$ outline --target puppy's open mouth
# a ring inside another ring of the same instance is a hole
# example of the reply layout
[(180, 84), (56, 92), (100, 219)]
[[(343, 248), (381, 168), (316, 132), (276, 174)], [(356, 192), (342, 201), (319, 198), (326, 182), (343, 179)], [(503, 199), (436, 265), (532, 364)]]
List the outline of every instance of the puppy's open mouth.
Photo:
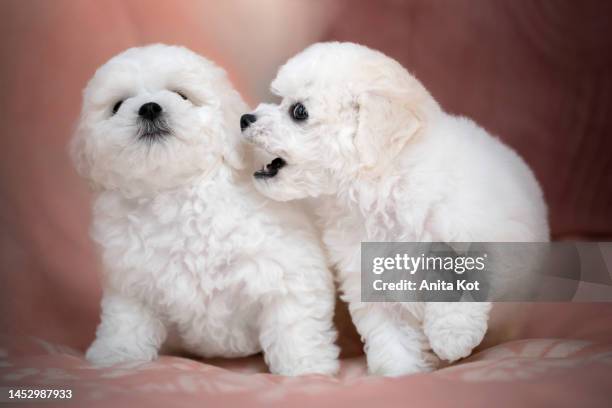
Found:
[(262, 169), (255, 172), (253, 177), (260, 179), (264, 179), (271, 178), (277, 175), (280, 169), (284, 167), (287, 164), (285, 160), (280, 157), (277, 157), (268, 164), (262, 167)]

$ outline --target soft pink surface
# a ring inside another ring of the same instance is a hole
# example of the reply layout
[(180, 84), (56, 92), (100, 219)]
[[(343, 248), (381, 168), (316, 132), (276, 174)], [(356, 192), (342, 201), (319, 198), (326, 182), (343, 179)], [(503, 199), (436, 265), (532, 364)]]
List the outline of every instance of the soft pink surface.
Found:
[[(368, 407), (415, 406), (455, 407), (460, 406), (480, 407), (561, 406), (609, 406), (612, 371), (612, 345), (580, 340), (538, 339), (512, 341), (480, 352), (462, 363), (432, 373), (396, 378), (366, 377), (364, 358), (360, 357), (343, 360), (341, 374), (337, 379), (315, 376), (299, 378), (282, 377), (268, 374), (260, 357), (208, 363), (177, 357), (162, 357), (156, 362), (144, 364), (125, 364), (105, 369), (94, 369), (85, 361), (81, 352), (34, 338), (15, 339), (5, 337), (0, 340), (0, 384), (12, 387), (60, 388), (73, 390), (73, 403), (77, 406), (100, 407), (146, 406), (151, 407), (212, 406), (274, 406), (291, 407), (315, 405), (319, 407), (334, 406)], [(65, 406), (65, 400), (47, 406)]]
[(0, 335), (0, 387), (72, 388), (77, 406), (151, 406), (307, 406), (403, 406), (410, 404), (435, 407), (455, 406), (485, 407), (496, 406), (610, 406), (612, 382), (612, 304), (495, 304), (490, 330), (482, 345), (470, 358), (436, 372), (395, 378), (386, 378), (367, 376), (364, 356), (359, 354), (360, 342), (350, 334), (350, 323), (340, 314), (340, 322), (343, 354), (341, 374), (335, 379), (317, 376), (297, 378), (282, 377), (269, 374), (261, 356), (242, 359), (202, 361), (180, 357), (163, 356), (155, 362), (143, 364), (125, 364), (97, 370), (84, 360), (82, 351), (34, 337), (19, 337), (12, 335)]

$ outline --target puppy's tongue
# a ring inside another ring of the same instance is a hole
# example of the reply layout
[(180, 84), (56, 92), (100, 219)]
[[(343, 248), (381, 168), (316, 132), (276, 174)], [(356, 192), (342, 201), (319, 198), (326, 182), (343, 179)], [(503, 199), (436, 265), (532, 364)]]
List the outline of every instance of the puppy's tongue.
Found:
[(260, 170), (255, 172), (254, 175), (255, 178), (270, 178), (276, 176), (279, 170), (286, 165), (285, 160), (277, 156), (272, 162), (268, 164)]

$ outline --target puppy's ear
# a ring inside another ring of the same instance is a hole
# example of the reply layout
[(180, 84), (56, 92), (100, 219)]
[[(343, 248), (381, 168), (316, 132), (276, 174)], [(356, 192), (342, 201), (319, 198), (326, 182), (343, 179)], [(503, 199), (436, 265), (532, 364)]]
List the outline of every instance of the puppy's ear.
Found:
[(87, 154), (87, 140), (86, 136), (87, 132), (85, 128), (84, 121), (81, 120), (78, 125), (73, 136), (68, 145), (68, 153), (77, 172), (80, 176), (88, 182), (90, 188), (95, 191), (99, 189), (99, 185), (94, 182), (91, 176), (92, 168), (93, 164), (91, 155)]
[(227, 139), (222, 150), (222, 156), (224, 161), (231, 167), (237, 170), (245, 169), (245, 150), (244, 146), (235, 131), (228, 131), (227, 134)]
[(378, 90), (369, 90), (360, 94), (357, 98), (357, 116), (358, 124), (354, 143), (359, 156), (360, 162), (365, 168), (374, 168), (382, 162), (387, 162), (400, 152), (405, 145), (419, 130), (423, 124), (423, 117), (419, 113), (416, 104), (409, 95), (392, 91)]
[(90, 160), (86, 153), (86, 142), (84, 125), (80, 122), (77, 127), (73, 136), (68, 145), (68, 151), (74, 166), (78, 174), (85, 179), (89, 179), (89, 174), (91, 166)]
[(249, 107), (243, 100), (240, 94), (232, 88), (231, 84), (223, 76), (224, 86), (219, 92), (223, 94), (221, 105), (224, 118), (224, 124), (223, 126), (225, 135), (224, 142), (221, 152), (223, 160), (231, 167), (238, 170), (244, 169), (248, 164), (248, 156), (244, 142), (242, 141), (240, 127), (240, 118), (243, 113), (249, 111)]

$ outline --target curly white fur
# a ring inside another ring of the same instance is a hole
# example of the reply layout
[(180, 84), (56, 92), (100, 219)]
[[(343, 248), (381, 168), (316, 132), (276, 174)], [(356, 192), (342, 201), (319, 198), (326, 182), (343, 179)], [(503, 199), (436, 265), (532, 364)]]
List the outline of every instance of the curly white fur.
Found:
[[(490, 303), (428, 303), (366, 304), (360, 300), (360, 243), (364, 241), (428, 241), (453, 242), (504, 241), (548, 241), (547, 209), (539, 185), (528, 167), (517, 154), (470, 120), (445, 113), (422, 85), (397, 62), (379, 52), (352, 43), (320, 43), (310, 47), (281, 66), (271, 90), (283, 99), (279, 105), (261, 104), (254, 113), (256, 120), (243, 133), (244, 137), (272, 157), (279, 156), (288, 163), (273, 178), (255, 179), (255, 187), (267, 196), (280, 201), (312, 197), (323, 229), (323, 238), (333, 262), (337, 267), (344, 299), (348, 301), (353, 320), (364, 341), (370, 372), (388, 375), (397, 375), (428, 370), (435, 366), (436, 358), (429, 353), (430, 347), (439, 358), (450, 361), (465, 357), (480, 343), (486, 331)], [(299, 102), (308, 110), (308, 120), (299, 121), (291, 117), (292, 106)]]
[[(225, 72), (209, 61), (184, 48), (158, 45), (130, 49), (116, 56), (98, 70), (86, 88), (81, 120), (71, 148), (78, 171), (91, 182), (95, 192), (92, 235), (102, 250), (105, 275), (101, 322), (86, 358), (101, 365), (133, 360), (152, 360), (170, 339), (177, 339), (183, 349), (204, 357), (228, 357), (243, 356), (263, 351), (271, 372), (291, 376), (311, 373), (332, 374), (338, 370), (338, 352), (332, 320), (334, 305), (334, 285), (315, 231), (298, 209), (270, 201), (258, 194), (242, 169), (248, 160), (240, 141), (238, 118), (247, 107), (226, 78)], [(141, 105), (152, 101), (162, 106), (162, 117), (171, 133), (162, 138), (142, 138)], [(122, 101), (115, 114), (112, 108)]]

